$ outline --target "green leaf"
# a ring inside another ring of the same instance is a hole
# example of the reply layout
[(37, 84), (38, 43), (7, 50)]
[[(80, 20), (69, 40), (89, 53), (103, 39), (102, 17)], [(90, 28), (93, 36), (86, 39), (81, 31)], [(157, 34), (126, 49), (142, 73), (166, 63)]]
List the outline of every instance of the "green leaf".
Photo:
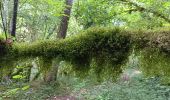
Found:
[(21, 88), (14, 88), (16, 89), (12, 89), (7, 92), (6, 95), (10, 95), (18, 93), (16, 92)]
[(14, 78), (12, 79), (20, 79), (24, 77), (21, 75), (16, 75), (12, 77)]
[(30, 88), (30, 86), (28, 84), (26, 87), (25, 85), (22, 89), (22, 90), (26, 90)]
[(170, 7), (170, 2), (167, 2), (163, 4), (164, 7), (167, 8), (165, 7)]

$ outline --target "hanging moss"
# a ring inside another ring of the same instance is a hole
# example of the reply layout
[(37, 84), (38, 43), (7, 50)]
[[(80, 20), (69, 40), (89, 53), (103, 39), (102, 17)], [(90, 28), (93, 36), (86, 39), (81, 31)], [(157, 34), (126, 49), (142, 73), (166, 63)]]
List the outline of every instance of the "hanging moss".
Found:
[(42, 56), (38, 58), (38, 62), (40, 66), (41, 72), (46, 73), (47, 73), (52, 65), (52, 58), (44, 57)]
[(151, 77), (156, 77), (154, 76), (160, 77), (163, 83), (166, 84), (170, 84), (170, 59), (169, 55), (166, 54), (159, 51), (159, 49), (148, 48), (144, 50), (141, 53), (141, 58), (140, 56), (141, 62), (141, 68), (145, 76), (146, 74), (147, 78), (148, 76)]

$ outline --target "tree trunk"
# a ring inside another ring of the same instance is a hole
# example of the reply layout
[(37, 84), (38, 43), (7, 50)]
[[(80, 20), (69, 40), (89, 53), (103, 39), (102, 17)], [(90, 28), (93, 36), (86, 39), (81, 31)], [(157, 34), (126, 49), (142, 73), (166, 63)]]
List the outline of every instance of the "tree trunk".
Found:
[(13, 35), (15, 38), (16, 34), (16, 30), (17, 18), (18, 6), (18, 2), (19, 4), (18, 0), (14, 0), (13, 12), (11, 25), (10, 29), (10, 33), (12, 37)]
[(50, 71), (46, 74), (45, 81), (48, 83), (55, 82), (57, 78), (58, 68), (60, 63), (60, 59), (56, 58), (58, 59), (53, 59), (52, 61), (52, 65)]
[[(68, 29), (68, 25), (70, 17), (72, 5), (73, 4), (73, 0), (66, 0), (65, 3), (66, 3), (66, 7), (64, 11), (64, 15), (61, 20), (61, 22), (59, 28), (59, 32), (57, 34), (57, 38), (62, 39), (64, 39), (66, 37), (67, 29)], [(53, 63), (51, 69), (47, 74), (46, 80), (45, 81), (49, 83), (49, 82), (53, 82), (56, 81), (57, 74), (60, 61), (59, 59), (55, 60), (57, 59), (53, 60)]]
[(7, 41), (7, 35), (8, 27), (7, 29), (8, 21), (7, 23), (8, 15), (8, 1), (6, 0), (2, 0), (0, 3), (0, 4), (1, 18), (3, 30), (5, 34), (5, 36)]
[(64, 15), (61, 20), (60, 26), (59, 27), (59, 31), (57, 35), (57, 38), (62, 38), (63, 40), (66, 36), (67, 31), (68, 27), (69, 20), (70, 18), (71, 10), (73, 2), (73, 0), (66, 0), (65, 3), (66, 3), (66, 7), (64, 11)]

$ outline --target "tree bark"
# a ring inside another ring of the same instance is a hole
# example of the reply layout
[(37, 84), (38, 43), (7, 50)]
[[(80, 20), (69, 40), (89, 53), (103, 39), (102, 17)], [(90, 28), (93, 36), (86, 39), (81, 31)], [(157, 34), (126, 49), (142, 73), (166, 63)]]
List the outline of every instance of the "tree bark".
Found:
[(13, 12), (12, 19), (10, 32), (11, 36), (15, 37), (16, 35), (16, 28), (17, 20), (18, 6), (18, 2), (19, 4), (18, 0), (14, 0)]
[(71, 10), (73, 2), (73, 0), (66, 0), (65, 3), (66, 3), (66, 7), (64, 11), (64, 15), (61, 20), (60, 26), (59, 27), (59, 31), (57, 35), (57, 39), (58, 38), (64, 39), (66, 36), (67, 31), (68, 27), (69, 20), (70, 18)]

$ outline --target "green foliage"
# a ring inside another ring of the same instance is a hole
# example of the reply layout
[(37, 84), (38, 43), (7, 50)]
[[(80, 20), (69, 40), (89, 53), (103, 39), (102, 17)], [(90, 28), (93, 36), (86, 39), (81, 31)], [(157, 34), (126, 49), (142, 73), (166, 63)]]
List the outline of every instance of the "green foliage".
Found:
[[(75, 7), (73, 8), (73, 12), (74, 16), (77, 20), (77, 22), (85, 28), (85, 29), (92, 26), (123, 26), (127, 28), (136, 29), (156, 29), (156, 28), (165, 26), (169, 25), (169, 17), (168, 19), (169, 12), (169, 8), (170, 4), (169, 1), (159, 0), (149, 0), (151, 1), (145, 0), (130, 1), (128, 0), (116, 0), (112, 1), (108, 0), (101, 0), (97, 1), (93, 0), (77, 0), (79, 1), (75, 1)], [(134, 3), (135, 5), (131, 4)], [(145, 9), (145, 10), (143, 9), (144, 7)]]
[(0, 95), (2, 98), (2, 99), (11, 98), (12, 99), (13, 98), (17, 98), (17, 95), (21, 93), (26, 92), (28, 89), (29, 91), (30, 86), (28, 85), (24, 86), (23, 87), (21, 86), (17, 87), (15, 86), (11, 86), (7, 89), (5, 90), (7, 91), (5, 91), (1, 94)]
[(25, 78), (21, 75), (16, 75), (11, 78), (15, 79), (20, 79)]
[[(81, 87), (80, 91), (79, 93), (78, 91), (76, 95), (78, 99), (84, 98), (86, 100), (122, 100), (165, 100), (169, 98), (170, 88), (169, 86), (162, 86), (156, 78), (149, 78), (147, 79), (136, 80), (128, 84), (126, 83), (120, 83), (104, 82), (98, 85), (94, 86), (90, 85), (92, 86), (88, 87), (84, 86), (83, 89)], [(82, 89), (82, 93), (81, 91)], [(84, 93), (83, 91), (84, 89)]]
[(62, 16), (62, 13), (65, 6), (63, 0), (30, 0), (24, 1), (26, 0), (21, 0), (20, 5), (18, 16), (18, 20), (17, 23), (18, 27), (17, 32), (17, 40), (20, 41), (28, 41), (30, 42), (38, 40), (49, 39), (51, 36), (56, 30), (60, 22), (60, 16)]
[[(28, 81), (26, 80), (27, 76), (27, 71), (23, 70), (26, 69), (28, 68), (26, 68), (17, 66), (14, 70), (14, 68), (8, 68), (10, 71), (7, 73), (6, 69), (5, 72), (6, 75), (2, 75), (5, 77), (8, 77), (10, 74), (12, 78), (10, 79), (12, 84), (6, 85), (6, 81), (8, 80), (4, 81), (4, 83), (0, 88), (3, 86), (6, 88), (0, 95), (3, 99), (8, 98), (12, 98), (16, 96), (16, 94), (20, 94), (19, 93), (27, 91), (30, 87), (28, 84), (24, 84), (25, 80)], [(3, 80), (1, 80), (1, 83), (3, 83)], [(1, 69), (1, 73), (3, 70), (4, 69)], [(4, 74), (3, 72), (2, 74)]]
[(106, 26), (111, 23), (114, 15), (113, 8), (115, 7), (111, 6), (113, 1), (102, 0), (98, 1), (92, 0), (78, 0), (80, 1), (75, 1), (75, 8), (73, 8), (73, 13), (80, 25), (84, 25), (82, 26), (86, 29), (92, 26)]

